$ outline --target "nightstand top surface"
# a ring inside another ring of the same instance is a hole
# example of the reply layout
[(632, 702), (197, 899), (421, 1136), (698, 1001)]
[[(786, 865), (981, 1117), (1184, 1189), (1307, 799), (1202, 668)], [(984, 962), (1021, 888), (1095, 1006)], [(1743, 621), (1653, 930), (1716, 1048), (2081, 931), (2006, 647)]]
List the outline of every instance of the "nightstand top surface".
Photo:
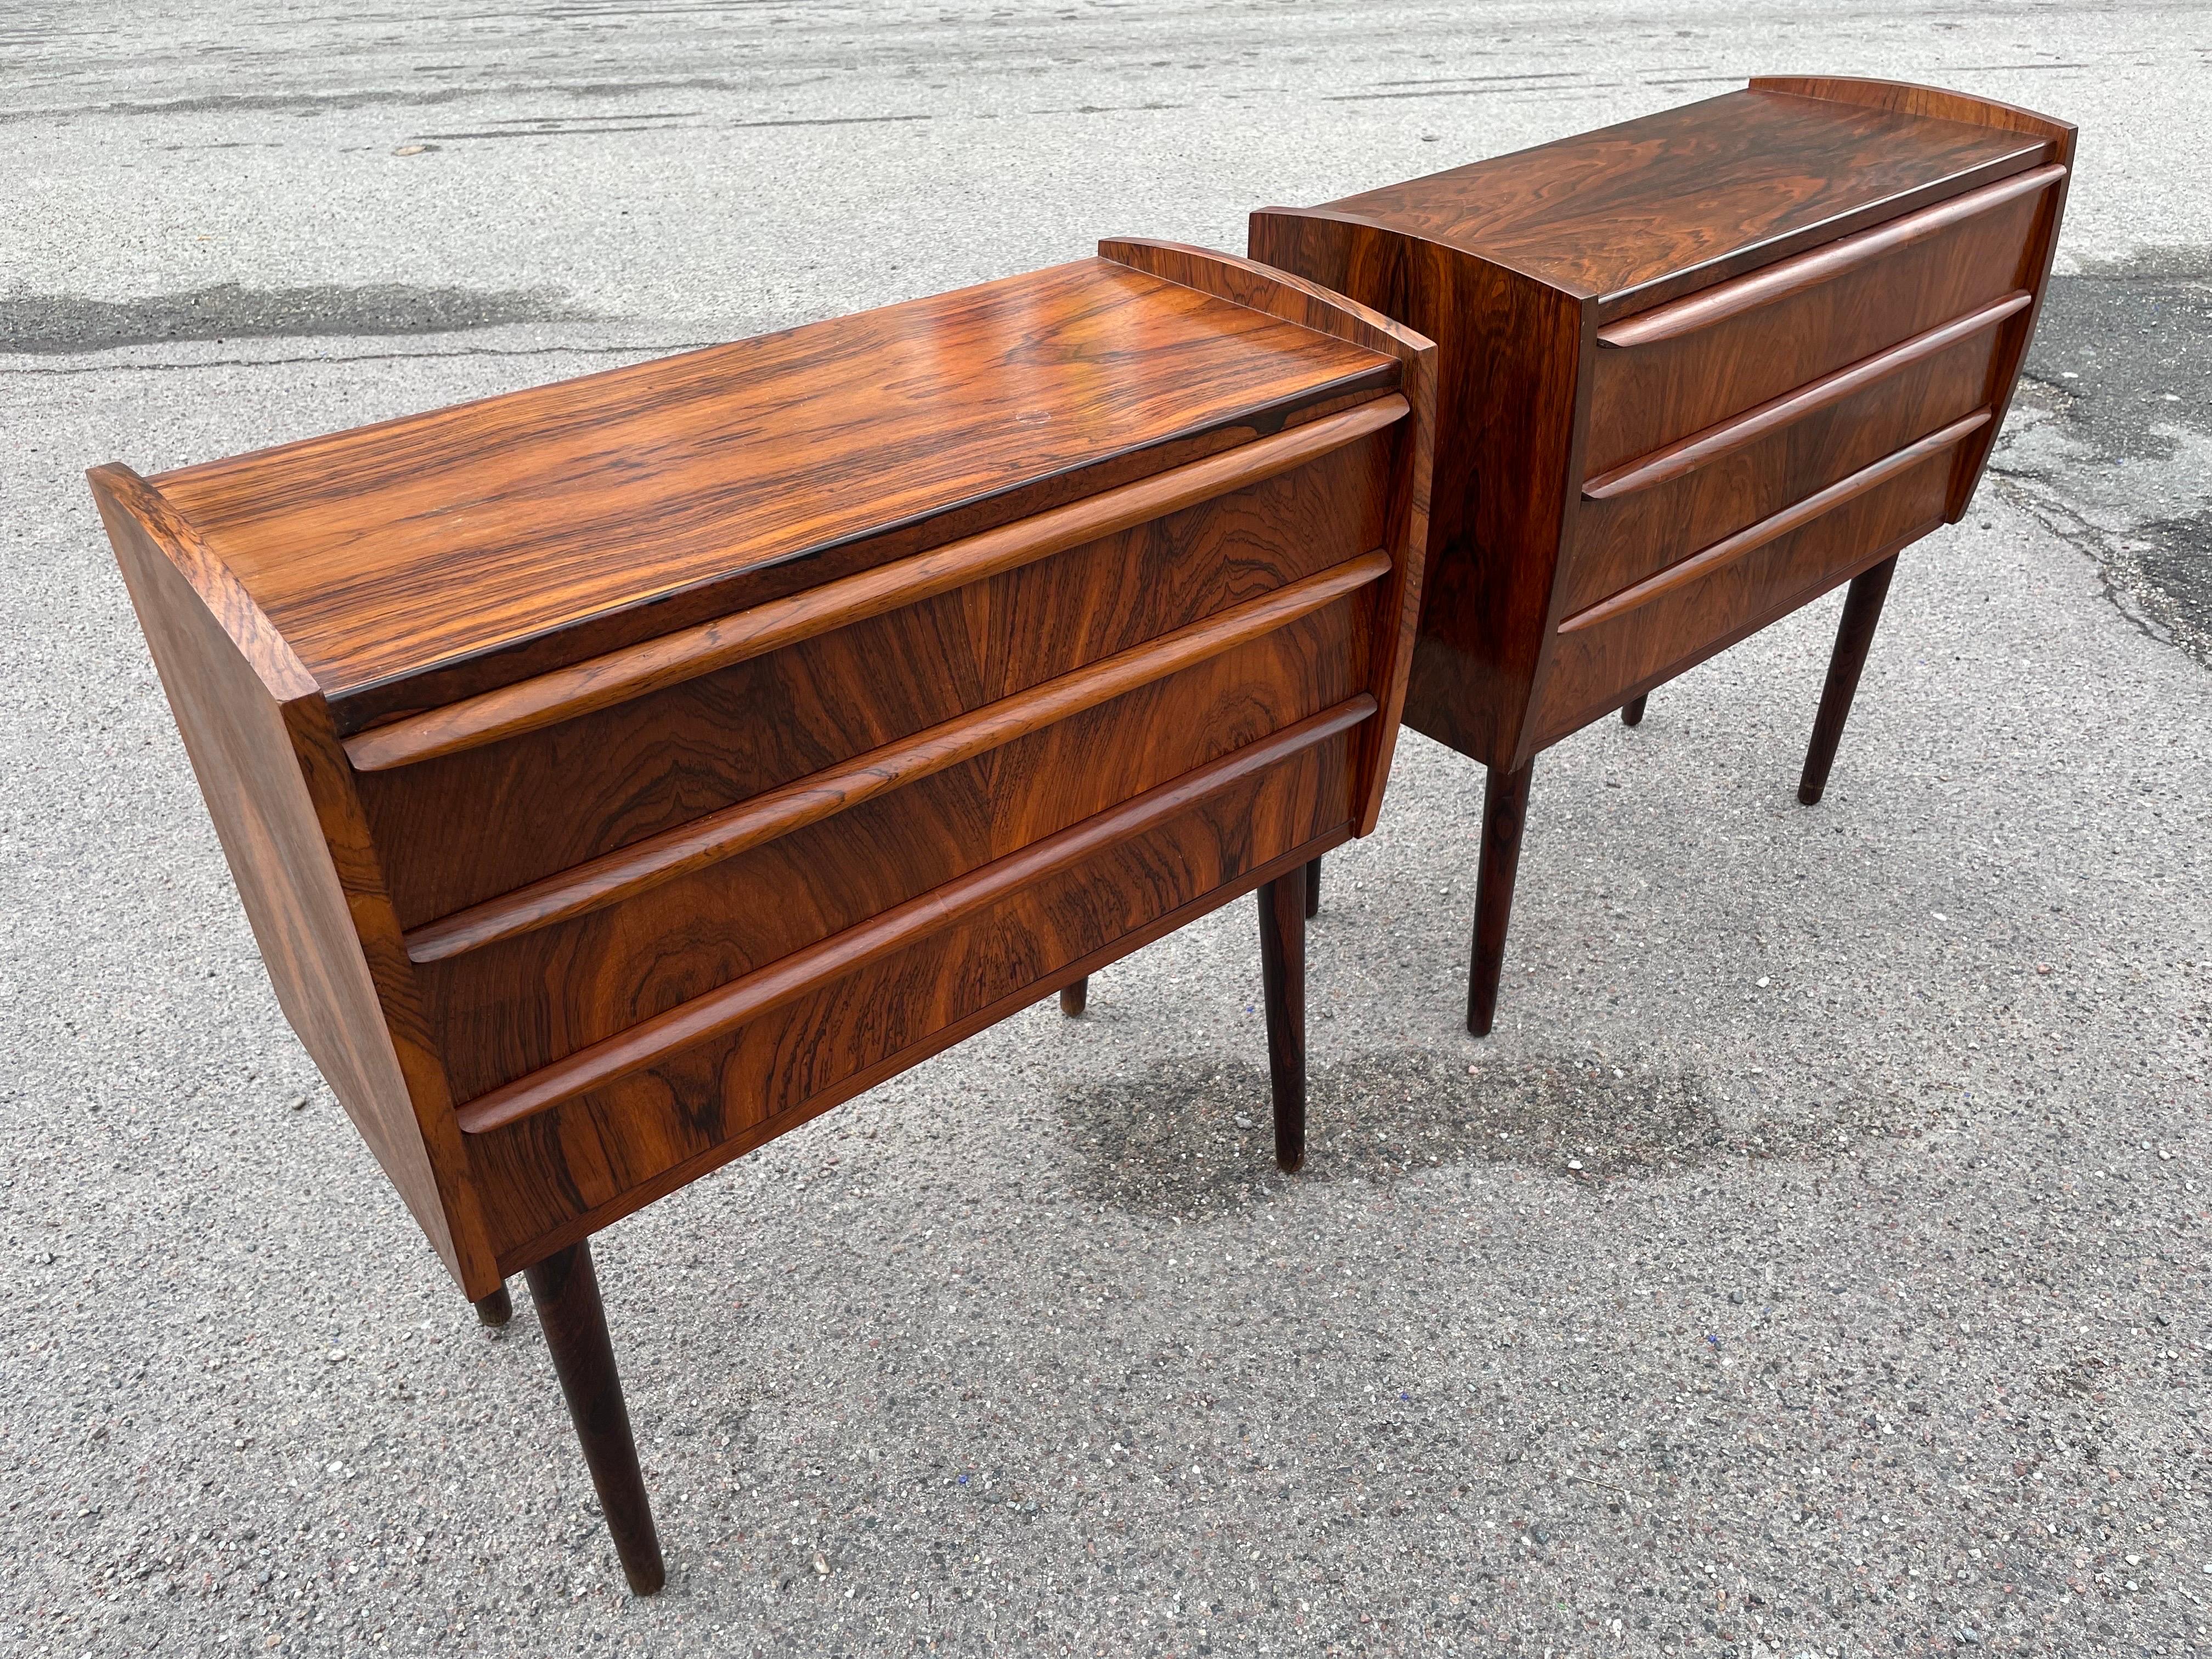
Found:
[[(1395, 362), (1329, 336), (1094, 258), (910, 302), (168, 472), (152, 481), (237, 577), (328, 696), (344, 694), (503, 651), (520, 660), (549, 637), (616, 620), (632, 635), (653, 630), (630, 613), (907, 527), (933, 545), (927, 520), (946, 517), (960, 535), (1092, 493), (1076, 476), (1094, 469), (1114, 483), (1264, 434), (1315, 403), (1395, 383)], [(802, 574), (782, 571), (786, 588), (810, 586)]]
[(1330, 203), (1323, 209), (1477, 253), (1580, 297), (1603, 301), (1607, 319), (1658, 302), (1893, 216), (2037, 164), (2051, 147), (2039, 135), (1792, 94), (1744, 90)]

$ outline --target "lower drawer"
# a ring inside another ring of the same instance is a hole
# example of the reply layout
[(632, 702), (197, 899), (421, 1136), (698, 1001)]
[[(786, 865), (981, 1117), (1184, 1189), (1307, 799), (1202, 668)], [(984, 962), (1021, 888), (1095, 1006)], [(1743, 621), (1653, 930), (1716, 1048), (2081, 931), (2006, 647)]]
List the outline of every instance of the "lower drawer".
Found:
[(1942, 447), (1933, 447), (1882, 482), (1785, 534), (1620, 608), (1567, 619), (1553, 637), (1535, 721), (1538, 744), (1551, 743), (1803, 604), (1942, 523), (1957, 448), (1979, 425), (1963, 422), (1964, 429)]
[(1121, 945), (1140, 943), (1215, 907), (1240, 880), (1285, 853), (1346, 832), (1352, 808), (1346, 778), (1356, 728), (1336, 732), (1106, 850), (1039, 878), (985, 908), (846, 976), (826, 980), (755, 1020), (521, 1120), (463, 1136), (502, 1267), (533, 1259), (545, 1243), (600, 1225), (1025, 1005), (1054, 974)]

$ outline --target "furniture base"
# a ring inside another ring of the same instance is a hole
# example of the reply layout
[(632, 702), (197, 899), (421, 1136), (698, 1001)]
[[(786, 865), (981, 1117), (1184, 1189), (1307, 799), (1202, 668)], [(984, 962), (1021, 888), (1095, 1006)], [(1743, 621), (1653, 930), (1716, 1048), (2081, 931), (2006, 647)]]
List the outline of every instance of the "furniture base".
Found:
[(1850, 585), (1798, 791), (1800, 802), (1808, 806), (1820, 803), (1894, 572), (1896, 554), (1854, 577)]
[(1468, 1030), (1479, 1037), (1492, 1031), (1515, 885), (1524, 817), (1534, 762), (1512, 771), (1487, 768), (1468, 1007)]
[(1261, 964), (1275, 1135), (1277, 1164), (1285, 1173), (1296, 1172), (1304, 1162), (1306, 1118), (1305, 999), (1305, 924), (1314, 861), (1264, 884), (1258, 891)]
[(632, 1591), (641, 1595), (656, 1593), (665, 1583), (665, 1571), (619, 1380), (588, 1241), (578, 1241), (526, 1269), (526, 1277), (611, 1534)]

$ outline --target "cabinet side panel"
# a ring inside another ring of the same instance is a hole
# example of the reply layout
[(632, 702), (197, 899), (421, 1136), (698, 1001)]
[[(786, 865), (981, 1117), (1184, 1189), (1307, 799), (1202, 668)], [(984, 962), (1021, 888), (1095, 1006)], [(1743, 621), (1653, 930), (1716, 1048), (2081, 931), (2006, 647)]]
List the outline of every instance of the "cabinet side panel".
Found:
[(1405, 702), (1405, 723), (1485, 763), (1509, 764), (1520, 744), (1571, 484), (1577, 480), (1574, 419), (1586, 328), (1582, 302), (1522, 275), (1437, 244), (1319, 210), (1268, 209), (1251, 216), (1251, 256), (1338, 290), (1436, 342), (1436, 422), (1419, 626)]
[(391, 1034), (282, 710), (167, 556), (138, 521), (102, 495), (100, 507), (134, 605), (279, 1001), (290, 1024), (449, 1270), (467, 1280)]

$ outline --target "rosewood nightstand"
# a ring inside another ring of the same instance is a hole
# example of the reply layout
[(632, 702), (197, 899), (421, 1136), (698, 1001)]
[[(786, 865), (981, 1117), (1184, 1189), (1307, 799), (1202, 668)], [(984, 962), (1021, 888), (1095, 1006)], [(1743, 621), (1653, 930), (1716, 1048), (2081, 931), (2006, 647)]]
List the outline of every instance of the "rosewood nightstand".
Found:
[(1806, 805), (1820, 800), (1899, 550), (1965, 513), (2007, 407), (2048, 276), (2075, 137), (2068, 124), (1965, 94), (1876, 81), (1771, 77), (1707, 101), (1314, 208), (1261, 210), (1251, 220), (1252, 257), (1340, 292), (1418, 329), (1438, 343), (1438, 430), (1426, 582), (1406, 720), (1488, 769), (1468, 1014), (1478, 1036), (1492, 1022), (1531, 767), (1540, 750), (1616, 708), (1634, 726), (1652, 688), (1847, 580), (1851, 584), (1799, 789)]
[(1279, 1161), (1295, 1169), (1304, 1148), (1304, 900), (1310, 863), (1374, 823), (1387, 776), (1416, 619), (1432, 414), (1433, 348), (1407, 329), (1283, 274), (1192, 248), (1109, 241), (1095, 258), (782, 333), (144, 478), (113, 465), (90, 475), (100, 510), (280, 1000), (296, 1031), (463, 1291), (493, 1322), (507, 1316), (506, 1276), (526, 1273), (625, 1571), (641, 1593), (664, 1576), (586, 1240), (592, 1232), (1104, 964), (1257, 888)]

